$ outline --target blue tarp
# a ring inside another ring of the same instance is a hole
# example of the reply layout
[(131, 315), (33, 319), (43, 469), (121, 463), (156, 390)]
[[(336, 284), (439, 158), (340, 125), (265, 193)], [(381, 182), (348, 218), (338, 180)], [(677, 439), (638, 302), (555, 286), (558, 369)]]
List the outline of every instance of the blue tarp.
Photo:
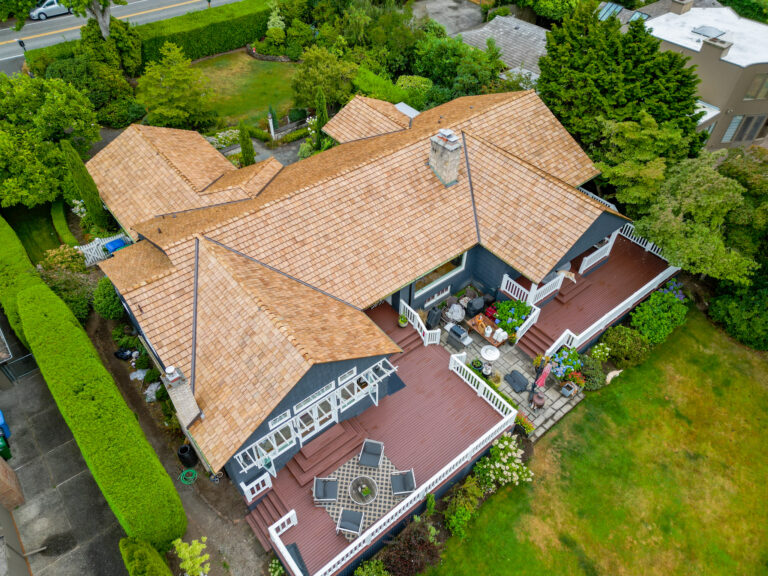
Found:
[(109, 242), (105, 244), (105, 248), (109, 253), (113, 253), (122, 248), (126, 246), (126, 242), (123, 238), (119, 238)]

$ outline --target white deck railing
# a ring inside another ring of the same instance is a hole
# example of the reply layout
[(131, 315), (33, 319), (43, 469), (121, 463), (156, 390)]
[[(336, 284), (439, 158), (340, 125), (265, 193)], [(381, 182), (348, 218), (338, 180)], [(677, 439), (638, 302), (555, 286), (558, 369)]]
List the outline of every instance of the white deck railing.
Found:
[(680, 268), (674, 267), (669, 267), (611, 310), (583, 332), (577, 335), (568, 329), (546, 350), (545, 355), (550, 356), (564, 346), (577, 349), (588, 342), (596, 335), (609, 326), (633, 307), (638, 302), (643, 299), (663, 282), (678, 272)]
[(578, 190), (584, 194), (590, 197), (617, 212), (617, 207), (612, 203), (609, 202), (589, 191), (582, 187), (578, 187)]
[(432, 344), (440, 344), (440, 329), (428, 330), (422, 321), (418, 313), (409, 306), (405, 302), (401, 301), (400, 304), (399, 314), (406, 316), (410, 324), (414, 327), (421, 337), (425, 346)]
[(528, 297), (529, 291), (513, 280), (506, 274), (503, 275), (501, 286), (501, 290), (513, 298), (518, 300), (527, 301)]
[(525, 321), (516, 331), (516, 341), (518, 343), (532, 325), (538, 320), (541, 310), (537, 305), (531, 305), (532, 310), (531, 313)]
[(559, 273), (556, 278), (541, 287), (538, 287), (534, 293), (533, 298), (529, 300), (530, 290), (526, 289), (506, 275), (503, 276), (500, 289), (512, 298), (526, 302), (531, 302), (536, 303), (559, 290), (562, 284), (564, 276)]
[(601, 260), (608, 257), (619, 233), (619, 230), (612, 233), (605, 245), (604, 245), (591, 254), (583, 258), (579, 270), (579, 275), (582, 275), (591, 267)]
[(668, 260), (663, 256), (661, 248), (650, 241), (636, 234), (634, 225), (631, 223), (626, 223), (619, 231), (620, 234), (634, 243), (642, 247), (646, 250), (663, 259), (666, 261)]
[(557, 274), (557, 277), (543, 286), (539, 287), (536, 291), (533, 298), (533, 302), (535, 303), (539, 302), (559, 290), (562, 284), (564, 277), (562, 274)]
[[(517, 412), (493, 390), (473, 373), (459, 358), (467, 353), (451, 356), (449, 367), (455, 372), (481, 396), (503, 416), (501, 420), (454, 459), (365, 531), (339, 554), (312, 576), (330, 576), (336, 573), (365, 549), (378, 537), (389, 530), (396, 523), (411, 509), (418, 505), (432, 491), (473, 459), (501, 434), (513, 425)], [(292, 576), (300, 576), (302, 572), (281, 540), (280, 535), (291, 527), (297, 525), (296, 511), (291, 510), (268, 529), (270, 537)], [(460, 363), (466, 370), (471, 381), (473, 376), (480, 383), (477, 387), (456, 371)]]
[(248, 484), (244, 482), (240, 482), (240, 486), (243, 493), (246, 497), (249, 504), (255, 500), (257, 496), (265, 492), (272, 487), (271, 477), (269, 473), (264, 473), (263, 475), (257, 478), (252, 482)]
[(461, 352), (463, 353), (451, 355), (449, 365), (449, 369), (455, 373), (481, 397), (497, 411), (503, 416), (508, 416), (511, 412), (515, 412), (514, 408), (474, 372), (470, 367), (466, 365), (466, 352)]
[(109, 255), (105, 250), (104, 246), (111, 241), (121, 238), (125, 240), (126, 244), (131, 244), (131, 239), (123, 233), (106, 238), (98, 238), (87, 244), (74, 247), (84, 255), (86, 263), (86, 266), (91, 266), (96, 264), (101, 261), (105, 260)]

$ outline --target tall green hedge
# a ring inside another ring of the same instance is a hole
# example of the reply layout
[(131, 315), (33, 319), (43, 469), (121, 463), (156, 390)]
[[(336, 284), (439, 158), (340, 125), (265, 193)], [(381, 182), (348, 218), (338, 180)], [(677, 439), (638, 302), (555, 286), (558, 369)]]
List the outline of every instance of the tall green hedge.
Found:
[[(193, 12), (164, 20), (135, 26), (135, 30), (140, 36), (142, 43), (142, 67), (149, 62), (160, 60), (160, 50), (165, 42), (172, 42), (183, 48), (185, 55), (193, 60), (243, 47), (254, 40), (263, 37), (266, 32), (270, 11), (267, 0), (242, 0), (238, 2)], [(53, 61), (73, 57), (78, 40), (47, 47), (29, 50), (24, 54), (28, 65), (36, 75), (45, 75), (46, 69)]]
[(122, 538), (119, 543), (120, 552), (129, 576), (173, 576), (171, 571), (162, 557), (152, 545), (142, 540), (133, 538)]
[(52, 203), (51, 208), (51, 215), (53, 224), (60, 239), (63, 243), (73, 247), (80, 245), (77, 240), (71, 232), (66, 219), (66, 210), (64, 201), (61, 198)]
[(11, 327), (24, 345), (28, 347), (19, 316), (17, 304), (17, 295), (23, 290), (31, 286), (44, 285), (21, 242), (12, 228), (4, 219), (0, 216), (0, 303), (9, 321)]
[(110, 507), (128, 535), (146, 540), (159, 549), (167, 549), (175, 538), (183, 536), (187, 523), (185, 513), (173, 483), (143, 433), (134, 414), (128, 407), (88, 337), (68, 308), (47, 286), (36, 286), (25, 290), (18, 295), (18, 310), (27, 340), (57, 405), (72, 432), (86, 462)]

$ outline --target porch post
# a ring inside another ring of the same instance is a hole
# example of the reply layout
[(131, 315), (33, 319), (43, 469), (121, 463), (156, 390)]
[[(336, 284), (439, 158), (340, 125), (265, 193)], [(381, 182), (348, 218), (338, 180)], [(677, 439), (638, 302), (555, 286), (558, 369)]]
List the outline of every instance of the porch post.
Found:
[(528, 295), (527, 299), (527, 303), (531, 304), (535, 304), (535, 295), (537, 291), (538, 287), (538, 283), (532, 283)]

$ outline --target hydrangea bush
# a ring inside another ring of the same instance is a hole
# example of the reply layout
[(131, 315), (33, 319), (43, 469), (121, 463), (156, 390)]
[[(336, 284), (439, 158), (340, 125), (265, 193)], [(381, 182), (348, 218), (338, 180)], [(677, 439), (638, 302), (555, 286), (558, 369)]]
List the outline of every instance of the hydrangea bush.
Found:
[(519, 327), (523, 324), (530, 314), (532, 309), (530, 305), (523, 301), (515, 299), (496, 303), (496, 312), (495, 316), (497, 325), (509, 334), (514, 334)]
[(218, 150), (234, 145), (239, 143), (239, 135), (240, 131), (237, 129), (229, 129), (216, 133), (214, 136), (206, 137), (206, 140), (214, 146)]
[(518, 485), (522, 482), (531, 482), (534, 474), (522, 462), (523, 450), (518, 446), (517, 437), (507, 433), (498, 438), (491, 447), (489, 456), (483, 458), (475, 465), (474, 474), (481, 488), (485, 494), (490, 494), (502, 487), (509, 485)]
[(558, 379), (569, 379), (568, 377), (571, 373), (576, 372), (583, 366), (577, 350), (572, 348), (564, 347), (551, 357), (552, 372)]

